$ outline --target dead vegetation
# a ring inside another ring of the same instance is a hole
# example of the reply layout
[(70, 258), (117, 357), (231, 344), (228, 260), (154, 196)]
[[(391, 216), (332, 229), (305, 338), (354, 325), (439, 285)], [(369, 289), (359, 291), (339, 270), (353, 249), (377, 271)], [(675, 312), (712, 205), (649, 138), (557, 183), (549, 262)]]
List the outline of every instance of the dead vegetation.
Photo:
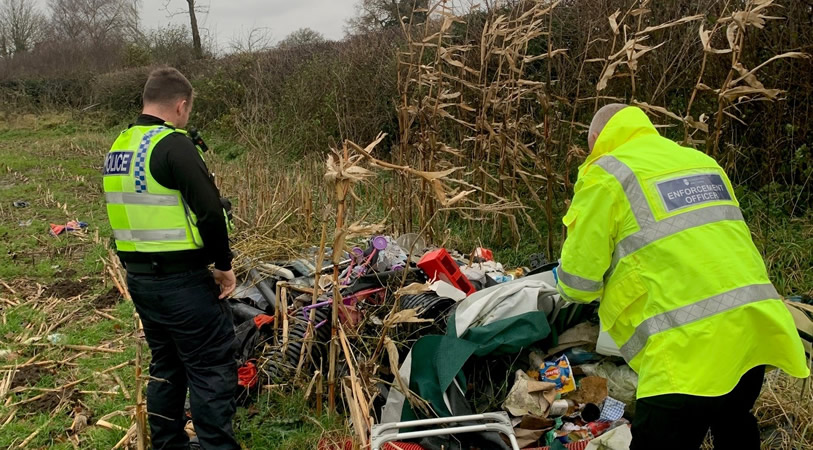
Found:
[(803, 380), (792, 379), (780, 373), (772, 373), (767, 376), (762, 393), (756, 405), (755, 414), (760, 424), (761, 430), (762, 448), (795, 449), (809, 448), (813, 447), (813, 418), (811, 414), (813, 410), (813, 391), (811, 391), (811, 379)]

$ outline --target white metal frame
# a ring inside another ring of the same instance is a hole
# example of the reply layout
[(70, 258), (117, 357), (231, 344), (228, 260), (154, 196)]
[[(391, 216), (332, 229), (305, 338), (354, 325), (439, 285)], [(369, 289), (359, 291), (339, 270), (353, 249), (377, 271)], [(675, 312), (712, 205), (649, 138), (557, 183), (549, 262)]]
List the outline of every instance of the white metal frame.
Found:
[[(493, 431), (500, 432), (508, 437), (513, 450), (520, 450), (508, 414), (504, 412), (489, 413), (429, 419), (392, 423), (377, 424), (372, 426), (371, 438), (372, 450), (380, 450), (384, 443), (399, 440), (404, 440), (425, 437), (456, 434), (476, 432)], [(443, 428), (439, 428), (400, 433), (398, 429), (408, 427), (419, 427), (433, 425), (447, 424), (467, 421), (486, 422), (481, 424)]]

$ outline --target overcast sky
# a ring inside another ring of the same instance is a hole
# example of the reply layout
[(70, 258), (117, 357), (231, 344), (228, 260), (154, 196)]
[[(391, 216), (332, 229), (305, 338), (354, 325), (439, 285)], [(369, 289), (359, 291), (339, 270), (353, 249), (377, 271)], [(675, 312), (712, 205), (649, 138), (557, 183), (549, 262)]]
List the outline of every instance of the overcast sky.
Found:
[[(311, 28), (334, 40), (343, 38), (345, 21), (354, 15), (356, 0), (200, 0), (202, 5), (209, 4), (209, 15), (198, 17), (201, 29), (206, 28), (215, 37), (220, 50), (228, 50), (229, 44), (236, 39), (244, 38), (253, 28), (267, 28), (274, 41), (281, 40), (291, 32), (301, 28)], [(142, 0), (141, 22), (144, 28), (160, 27), (170, 22), (188, 24), (188, 16), (179, 16), (168, 18), (164, 6), (167, 0)], [(184, 10), (187, 6), (185, 0), (170, 0), (170, 9)]]

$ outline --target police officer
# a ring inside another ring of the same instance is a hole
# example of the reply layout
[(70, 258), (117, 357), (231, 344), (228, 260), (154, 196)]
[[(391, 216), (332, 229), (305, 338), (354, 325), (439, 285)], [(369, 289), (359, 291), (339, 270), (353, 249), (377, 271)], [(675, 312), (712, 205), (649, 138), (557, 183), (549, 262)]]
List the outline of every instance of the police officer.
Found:
[[(147, 394), (147, 407), (153, 447), (157, 449), (186, 449), (191, 445), (184, 429), (186, 423), (184, 407), (188, 387), (195, 430), (204, 449), (239, 449), (231, 426), (235, 410), (234, 393), (237, 386), (234, 334), (230, 311), (224, 300), (234, 289), (236, 284), (228, 238), (229, 222), (217, 189), (202, 157), (202, 152), (183, 129), (187, 124), (193, 101), (193, 89), (188, 80), (175, 68), (160, 68), (150, 74), (143, 91), (143, 111), (134, 124), (120, 134), (107, 156), (104, 168), (104, 187), (108, 214), (119, 256), (127, 272), (128, 288), (143, 325), (152, 356)], [(207, 268), (213, 262), (214, 270)]]
[(573, 200), (563, 220), (568, 232), (557, 271), (559, 292), (565, 300), (584, 303), (600, 299), (599, 314), (603, 326), (619, 346), (623, 357), (639, 376), (631, 449), (698, 449), (710, 428), (716, 449), (760, 449), (758, 423), (750, 411), (759, 395), (766, 366), (778, 367), (794, 377), (809, 377), (803, 346), (791, 317), (769, 279), (764, 264), (741, 213), (730, 182), (723, 170), (711, 157), (661, 137), (641, 109), (613, 103), (597, 111), (587, 136), (591, 153), (579, 170)]

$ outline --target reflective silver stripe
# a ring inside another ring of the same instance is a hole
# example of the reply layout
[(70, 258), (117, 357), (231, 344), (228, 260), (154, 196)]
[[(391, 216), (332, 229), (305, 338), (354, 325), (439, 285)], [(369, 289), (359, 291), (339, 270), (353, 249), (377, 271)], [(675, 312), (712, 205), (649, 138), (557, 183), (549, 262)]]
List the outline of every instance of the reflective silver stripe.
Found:
[(590, 303), (594, 301), (598, 301), (599, 299), (600, 298), (596, 298), (587, 302), (574, 299), (568, 296), (563, 290), (561, 285), (557, 285), (557, 290), (560, 296), (560, 297), (566, 301), (573, 303), (578, 303), (582, 304), (586, 303)]
[(621, 185), (629, 202), (632, 211), (639, 226), (642, 230), (655, 223), (655, 219), (642, 188), (633, 171), (626, 165), (613, 156), (607, 155), (598, 159), (595, 164), (614, 176)]
[(635, 233), (626, 237), (616, 245), (608, 274), (611, 274), (619, 260), (653, 242), (688, 229), (717, 222), (731, 220), (744, 221), (740, 208), (732, 205), (715, 205), (687, 212), (667, 218)]
[(616, 244), (611, 264), (604, 277), (605, 281), (611, 276), (616, 266), (621, 259), (651, 243), (688, 229), (721, 221), (732, 220), (743, 220), (740, 209), (732, 205), (720, 205), (710, 206), (669, 217), (660, 221), (656, 221), (643, 190), (634, 173), (628, 166), (613, 156), (606, 155), (596, 160), (595, 164), (614, 176), (621, 185), (629, 202), (631, 210), (640, 228), (638, 231), (626, 237)]
[(567, 272), (562, 269), (561, 259), (557, 268), (557, 273), (559, 280), (569, 287), (583, 291), (594, 292), (600, 290), (603, 286), (603, 282), (590, 280)]
[(116, 240), (127, 241), (186, 241), (186, 229), (158, 229), (156, 230), (114, 230), (114, 236)]
[(106, 203), (117, 204), (147, 205), (164, 206), (176, 206), (179, 204), (177, 195), (150, 194), (142, 193), (127, 193), (114, 192), (110, 193), (105, 193)]
[(658, 333), (680, 327), (747, 304), (772, 299), (780, 299), (779, 295), (772, 284), (756, 284), (737, 288), (674, 310), (659, 314), (649, 318), (636, 327), (634, 335), (619, 349), (627, 362), (631, 361), (645, 346), (649, 337)]

